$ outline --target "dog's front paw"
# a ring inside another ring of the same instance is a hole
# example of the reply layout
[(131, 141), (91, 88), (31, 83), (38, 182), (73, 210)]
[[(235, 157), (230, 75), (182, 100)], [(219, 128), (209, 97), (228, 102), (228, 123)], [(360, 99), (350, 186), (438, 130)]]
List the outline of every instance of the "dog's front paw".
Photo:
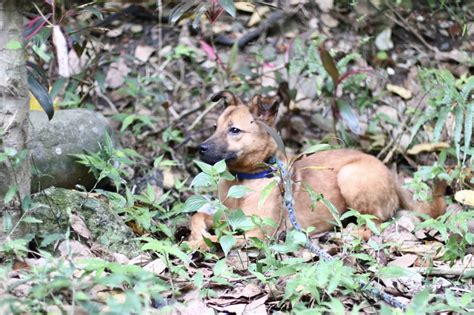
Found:
[(204, 240), (205, 239), (200, 239), (202, 240), (192, 240), (188, 241), (189, 246), (195, 251), (198, 250), (202, 250), (206, 251), (209, 250), (209, 247)]
[[(197, 239), (190, 239), (188, 242), (189, 246), (194, 250), (199, 250), (206, 251), (210, 249), (209, 245), (208, 244), (204, 238), (198, 238), (200, 239), (195, 238)], [(217, 236), (213, 235), (211, 235), (208, 237), (205, 238), (212, 243), (218, 243), (218, 239)]]

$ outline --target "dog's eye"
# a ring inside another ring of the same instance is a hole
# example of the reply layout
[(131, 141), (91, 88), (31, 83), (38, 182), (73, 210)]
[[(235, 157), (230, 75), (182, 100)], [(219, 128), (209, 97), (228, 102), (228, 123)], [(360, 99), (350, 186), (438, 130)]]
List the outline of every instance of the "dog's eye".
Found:
[(232, 126), (229, 130), (230, 133), (236, 135), (240, 133), (241, 131), (240, 129), (233, 127)]
[(217, 125), (215, 123), (213, 126), (214, 131), (215, 130), (217, 129)]

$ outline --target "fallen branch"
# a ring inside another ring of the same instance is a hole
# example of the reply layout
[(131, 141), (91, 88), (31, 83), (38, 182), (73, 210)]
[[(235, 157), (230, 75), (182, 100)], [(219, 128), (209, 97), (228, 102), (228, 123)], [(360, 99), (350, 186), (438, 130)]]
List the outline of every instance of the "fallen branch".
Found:
[(443, 268), (437, 267), (439, 268), (430, 268), (416, 267), (418, 268), (413, 268), (413, 270), (419, 273), (424, 275), (439, 276), (460, 276), (464, 278), (474, 278), (474, 268), (448, 268), (450, 267)]
[[(237, 45), (239, 49), (241, 49), (251, 42), (259, 37), (263, 33), (271, 27), (277, 23), (293, 15), (295, 12), (276, 11), (269, 15), (269, 17), (265, 20), (256, 28), (248, 32), (242, 36), (237, 40)], [(214, 39), (214, 43), (226, 46), (232, 46), (235, 44), (236, 40), (221, 34), (218, 34)]]

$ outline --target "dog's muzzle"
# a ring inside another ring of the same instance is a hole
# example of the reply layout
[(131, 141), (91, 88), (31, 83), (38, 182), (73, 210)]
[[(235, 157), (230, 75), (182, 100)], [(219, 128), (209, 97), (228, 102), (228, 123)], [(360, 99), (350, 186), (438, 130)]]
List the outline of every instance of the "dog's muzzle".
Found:
[(226, 160), (226, 162), (230, 162), (236, 159), (237, 157), (235, 152), (228, 151), (224, 148), (212, 142), (208, 142), (206, 141), (198, 146), (199, 156), (200, 154), (200, 159), (204, 162), (212, 165), (222, 160)]

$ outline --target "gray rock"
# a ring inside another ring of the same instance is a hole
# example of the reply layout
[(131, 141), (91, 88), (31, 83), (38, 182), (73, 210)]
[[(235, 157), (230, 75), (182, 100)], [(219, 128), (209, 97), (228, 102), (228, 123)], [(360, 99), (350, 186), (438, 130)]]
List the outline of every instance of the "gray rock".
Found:
[[(56, 233), (65, 235), (71, 222), (70, 215), (74, 214), (80, 217), (84, 222), (90, 233), (90, 238), (86, 241), (100, 244), (106, 248), (109, 252), (122, 254), (130, 258), (135, 257), (140, 253), (139, 248), (139, 244), (134, 239), (135, 236), (131, 229), (125, 224), (123, 218), (116, 214), (107, 203), (86, 193), (60, 188), (51, 187), (33, 196), (33, 201), (42, 204), (28, 213), (28, 215), (42, 221), (42, 223), (24, 223), (20, 224), (20, 230), (35, 234), (39, 238)], [(71, 231), (75, 230), (71, 227)], [(50, 250), (53, 248), (46, 248)], [(40, 244), (41, 240), (37, 243)]]
[(46, 113), (38, 111), (31, 111), (30, 116), (31, 122), (29, 148), (31, 153), (33, 174), (32, 183), (32, 191), (36, 192), (51, 186), (67, 188), (74, 188), (77, 183), (90, 189), (95, 184), (96, 180), (88, 168), (76, 162), (72, 154), (82, 154), (86, 152), (97, 152), (103, 142), (106, 133), (112, 136), (112, 130), (106, 118), (99, 113), (82, 109), (57, 110), (52, 120), (48, 121)]

